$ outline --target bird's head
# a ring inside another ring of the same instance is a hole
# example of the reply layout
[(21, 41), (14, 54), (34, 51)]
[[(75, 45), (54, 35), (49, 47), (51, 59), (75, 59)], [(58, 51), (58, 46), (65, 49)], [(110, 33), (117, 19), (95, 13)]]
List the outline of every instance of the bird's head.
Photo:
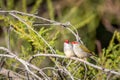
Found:
[(68, 44), (69, 42), (69, 40), (66, 40), (63, 42)]
[(75, 41), (74, 41), (70, 43), (74, 44), (72, 45), (79, 44), (79, 42)]
[(79, 47), (80, 46), (79, 42), (75, 41), (71, 42), (71, 44), (75, 47)]

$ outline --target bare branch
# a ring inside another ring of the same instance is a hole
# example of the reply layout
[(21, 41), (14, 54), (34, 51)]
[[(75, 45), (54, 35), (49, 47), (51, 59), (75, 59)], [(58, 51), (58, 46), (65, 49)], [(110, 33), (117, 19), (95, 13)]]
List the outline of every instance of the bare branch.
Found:
[(87, 67), (85, 63), (84, 64), (85, 69), (84, 80), (86, 80), (88, 68), (87, 70)]
[(26, 77), (17, 73), (7, 69), (3, 68), (2, 68), (0, 72), (0, 74), (7, 76), (8, 76), (7, 72), (8, 73), (9, 72), (9, 76), (13, 78), (14, 80), (18, 80), (27, 79)]
[(72, 74), (64, 67), (62, 68), (64, 69), (56, 69), (52, 67), (44, 67), (46, 68), (42, 68), (42, 70), (48, 69), (60, 71), (64, 72), (69, 75), (69, 77), (73, 80), (74, 80), (74, 78)]
[(5, 57), (14, 58), (14, 56), (5, 54), (0, 54), (1, 57)]
[[(35, 24), (38, 25), (59, 25), (64, 27), (70, 31), (76, 38), (76, 40), (81, 42), (83, 45), (83, 43), (81, 39), (78, 34), (78, 32), (73, 25), (70, 24), (72, 23), (69, 22), (63, 23), (52, 20), (47, 19), (39, 16), (37, 16), (33, 14), (26, 13), (18, 11), (13, 10), (9, 11), (0, 10), (1, 13), (8, 13), (15, 17), (19, 20), (28, 26), (29, 25), (24, 22), (22, 21), (24, 20), (21, 21), (18, 16), (17, 18), (16, 15), (13, 13), (15, 13), (19, 14), (33, 17), (39, 19), (52, 23), (50, 24)], [(68, 26), (72, 26), (73, 27), (76, 32), (76, 33), (69, 28), (68, 27)]]
[[(33, 57), (29, 59), (31, 60), (36, 57), (41, 56), (50, 57), (63, 58), (69, 59), (66, 57), (67, 56), (57, 55), (56, 52), (44, 38), (36, 31), (28, 24), (27, 25), (26, 21), (18, 16), (16, 15), (19, 14), (24, 15), (32, 17), (46, 21), (50, 23), (51, 24), (41, 24), (44, 25), (59, 25), (64, 27), (68, 30), (75, 36), (77, 41), (80, 41), (83, 45), (83, 43), (80, 37), (79, 36), (77, 31), (74, 26), (69, 23), (70, 22), (66, 23), (62, 23), (55, 21), (51, 20), (41, 17), (37, 16), (33, 14), (30, 14), (26, 13), (13, 10), (11, 11), (6, 11), (2, 10), (2, 11), (0, 10), (1, 13), (8, 13), (12, 16), (18, 19), (18, 20), (26, 25), (28, 29), (32, 30), (37, 36), (43, 40), (45, 44), (49, 47), (52, 53), (53, 54), (38, 54), (31, 56)], [(31, 71), (29, 67), (30, 67), (40, 72), (40, 73), (45, 79), (49, 79), (49, 78), (42, 70), (26, 61), (25, 61), (17, 56), (9, 50), (9, 47), (8, 49), (3, 47), (0, 47), (0, 50), (3, 50), (9, 53), (9, 55), (5, 54), (0, 54), (1, 57), (7, 57), (16, 59), (18, 61), (23, 64), (27, 71), (28, 72), (37, 78), (41, 80), (43, 78), (41, 78), (37, 75)], [(104, 72), (117, 75), (120, 75), (120, 72), (118, 72), (114, 70), (107, 69), (97, 65), (95, 65), (86, 61), (85, 60), (74, 57), (70, 57), (72, 58), (68, 58), (71, 60), (73, 60), (81, 62), (85, 64), (86, 65), (90, 66), (99, 70), (102, 70)], [(72, 74), (65, 68), (64, 71), (69, 75), (72, 80), (74, 80), (74, 78)], [(76, 32), (76, 33), (71, 29), (67, 26), (72, 26)], [(85, 73), (87, 72), (87, 69), (85, 65)], [(85, 74), (84, 79), (86, 78), (86, 76)], [(55, 62), (56, 66), (57, 66), (56, 62), (58, 61)], [(60, 70), (59, 68), (58, 70)]]
[(16, 18), (20, 21), (24, 23), (27, 27), (37, 34), (38, 36), (39, 37), (43, 40), (52, 51), (54, 53), (56, 53), (54, 49), (50, 46), (46, 40), (39, 34), (38, 33), (37, 31), (33, 30), (33, 28), (31, 28), (31, 26), (27, 24), (24, 20), (12, 13), (8, 13), (11, 15)]
[(71, 80), (74, 80), (74, 78), (72, 74), (64, 67), (64, 69), (69, 76), (70, 76)]
[(67, 23), (62, 23), (52, 20), (47, 19), (42, 17), (37, 16), (33, 14), (26, 13), (18, 11), (13, 10), (9, 11), (0, 10), (1, 13), (15, 13), (24, 15), (33, 17), (39, 19), (52, 23), (56, 25), (69, 26), (71, 26), (66, 22)]
[(27, 62), (22, 59), (19, 58), (13, 53), (6, 48), (2, 47), (0, 47), (0, 50), (3, 50), (9, 53), (11, 55), (6, 55), (2, 54), (4, 55), (1, 54), (0, 56), (2, 56), (3, 58), (3, 56), (16, 59), (17, 60), (23, 64), (28, 72), (35, 76), (37, 78), (41, 80), (42, 79), (31, 71), (30, 70), (28, 67), (29, 66), (36, 70), (40, 72), (43, 77), (48, 79), (47, 75), (40, 69), (37, 67)]
[[(101, 70), (105, 72), (108, 72), (113, 74), (120, 75), (120, 72), (117, 72), (113, 70), (108, 69), (95, 65), (84, 60), (76, 57), (71, 57), (70, 59), (79, 61), (84, 63), (94, 68)], [(61, 58), (65, 58), (69, 59), (65, 56), (54, 54), (37, 54), (35, 55), (34, 56), (34, 57), (41, 56), (54, 57)]]

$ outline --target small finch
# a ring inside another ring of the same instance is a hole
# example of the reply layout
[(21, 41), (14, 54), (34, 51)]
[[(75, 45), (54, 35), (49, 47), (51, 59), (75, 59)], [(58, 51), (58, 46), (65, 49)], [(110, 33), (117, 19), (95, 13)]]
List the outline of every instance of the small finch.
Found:
[(82, 44), (76, 41), (74, 41), (72, 42), (73, 48), (73, 50), (76, 56), (80, 58), (84, 58), (92, 56), (91, 52)]
[(69, 40), (65, 40), (64, 43), (64, 51), (65, 55), (69, 58), (75, 56), (71, 43), (70, 44)]

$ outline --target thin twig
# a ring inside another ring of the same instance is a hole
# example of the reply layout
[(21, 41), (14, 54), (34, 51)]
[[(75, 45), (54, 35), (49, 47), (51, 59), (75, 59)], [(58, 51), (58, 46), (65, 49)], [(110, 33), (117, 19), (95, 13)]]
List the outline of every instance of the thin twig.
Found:
[(32, 27), (28, 25), (24, 20), (12, 13), (9, 13), (10, 15), (16, 18), (20, 21), (24, 23), (24, 24), (36, 34), (39, 36), (37, 37), (40, 37), (47, 45), (50, 49), (51, 50), (53, 51), (51, 52), (55, 54), (56, 53), (54, 49), (50, 46), (46, 40), (39, 34), (38, 33), (37, 31), (33, 30), (33, 28), (30, 28)]
[(64, 67), (65, 72), (67, 73), (72, 80), (74, 80), (74, 78), (72, 74)]
[[(56, 54), (56, 52), (52, 47), (51, 45), (50, 47), (50, 45), (39, 33), (32, 28), (31, 27), (30, 25), (29, 25), (22, 19), (16, 15), (12, 13), (9, 13), (10, 15), (16, 18), (23, 23), (36, 34), (37, 34), (39, 38), (41, 38), (50, 49), (53, 54)], [(54, 62), (56, 66), (58, 66), (57, 62), (57, 58), (55, 62)]]
[(81, 63), (79, 63), (75, 68), (74, 67), (72, 71), (74, 71), (72, 75), (76, 75), (75, 74), (78, 70), (80, 67)]
[(74, 36), (76, 37), (76, 41), (77, 41), (84, 45), (83, 41), (82, 41), (76, 28), (70, 23), (70, 26), (73, 27), (74, 31), (75, 29), (76, 34)]
[[(71, 57), (70, 59), (74, 60), (85, 63), (86, 64), (90, 66), (99, 70), (101, 70), (105, 72), (109, 72), (113, 74), (120, 75), (120, 72), (117, 72), (113, 70), (107, 69), (97, 65), (95, 65), (84, 60), (76, 57)], [(54, 54), (37, 54), (33, 56), (35, 57), (42, 56), (51, 57), (64, 58), (68, 59), (66, 56)]]
[(68, 26), (70, 25), (66, 22), (67, 23), (62, 23), (52, 20), (47, 19), (39, 16), (37, 16), (33, 14), (26, 13), (14, 10), (9, 11), (1, 10), (0, 11), (2, 13), (15, 13), (24, 15), (33, 17), (39, 19), (52, 23), (59, 25)]
[(111, 73), (108, 73), (107, 76), (106, 80), (110, 80), (111, 76)]
[(66, 68), (69, 67), (70, 63), (71, 65), (72, 60), (69, 60), (68, 65), (67, 63)]
[(8, 73), (9, 71), (9, 76), (10, 76), (15, 80), (16, 80), (20, 79), (18, 80), (27, 79), (25, 76), (19, 74), (8, 69), (2, 68), (0, 72), (0, 74), (5, 75), (3, 76), (8, 76), (7, 72)]
[[(66, 23), (62, 23), (55, 21), (51, 20), (41, 17), (37, 16), (33, 14), (30, 14), (17, 11), (13, 10), (14, 11), (6, 11), (2, 10), (2, 12), (0, 9), (0, 12), (4, 13), (8, 13), (19, 20), (20, 21), (24, 23), (27, 27), (37, 34), (39, 38), (40, 38), (45, 42), (52, 52), (53, 53), (55, 54), (40, 54), (34, 55), (34, 57), (41, 56), (55, 57), (58, 58), (67, 58), (67, 57), (59, 55), (56, 54), (56, 52), (48, 43), (42, 36), (37, 33), (37, 31), (36, 31), (32, 28), (30, 28), (32, 27), (28, 25), (25, 21), (25, 20), (22, 19), (15, 14), (18, 14), (25, 15), (33, 17), (39, 19), (50, 22), (51, 23), (55, 25), (59, 25), (63, 26), (67, 29), (75, 36), (77, 41), (80, 40), (81, 42), (82, 43), (83, 43), (79, 36), (77, 31), (76, 30), (75, 28), (76, 33), (73, 31), (68, 27), (65, 26), (70, 26), (70, 24)], [(14, 58), (20, 62), (25, 66), (28, 71), (28, 72), (37, 77), (38, 77), (36, 74), (32, 73), (33, 72), (29, 70), (28, 66), (29, 66), (39, 71), (40, 71), (41, 71), (41, 76), (43, 73), (44, 75), (43, 76), (47, 78), (46, 74), (44, 74), (45, 73), (40, 70), (42, 69), (40, 69), (33, 65), (28, 63), (28, 62), (25, 61), (19, 58), (11, 52), (9, 51), (10, 50), (3, 47), (0, 47), (0, 49), (5, 51), (9, 53), (11, 55), (6, 55), (0, 54), (0, 56), (8, 57), (13, 58)], [(88, 62), (81, 59), (74, 57), (69, 58), (72, 60), (76, 60), (80, 62), (82, 62), (90, 66), (103, 71), (106, 72), (112, 73), (113, 74), (120, 75), (120, 73), (113, 70), (108, 69), (100, 67), (100, 66), (92, 64)]]
[(25, 76), (27, 76), (27, 80), (30, 80), (29, 75), (27, 71), (25, 71)]
[[(108, 69), (95, 65), (94, 64), (90, 63), (82, 59), (76, 58), (76, 57), (72, 57), (69, 59), (76, 60), (84, 63), (90, 66), (99, 70), (105, 71), (104, 72), (108, 72), (116, 75), (120, 75), (120, 72), (117, 72), (113, 70)], [(36, 54), (36, 55), (34, 55), (34, 57), (38, 57), (38, 56), (46, 56), (47, 57), (67, 58), (66, 56), (58, 55), (57, 54)], [(17, 57), (14, 56), (14, 55), (11, 55), (15, 57), (12, 57), (7, 55), (7, 56), (6, 55), (2, 54), (0, 56), (4, 57), (3, 56), (10, 57), (10, 58), (14, 58), (21, 62), (22, 61), (22, 63), (26, 64), (26, 65), (28, 65), (33, 68), (42, 71), (31, 64), (30, 64), (22, 60), (22, 59), (20, 59)], [(3, 50), (9, 53), (9, 54), (11, 54), (11, 52), (7, 48), (4, 48), (4, 47), (0, 47), (0, 50)], [(13, 54), (13, 53), (12, 53)]]
[(86, 80), (87, 74), (87, 69), (88, 71), (86, 64), (84, 62), (85, 71), (84, 80)]
[(52, 67), (46, 67), (41, 69), (44, 70), (48, 69), (60, 71), (64, 72), (70, 76), (72, 80), (74, 80), (74, 79), (71, 73), (64, 67), (62, 68), (64, 69), (56, 69)]
[[(31, 68), (35, 69), (39, 71), (43, 77), (48, 79), (48, 77), (42, 70), (31, 64), (27, 62), (22, 59), (18, 58), (15, 54), (10, 51), (9, 50), (9, 49), (2, 47), (0, 47), (0, 50), (3, 50), (9, 53), (11, 55), (7, 56), (9, 55), (3, 55), (5, 54), (1, 55), (0, 53), (0, 56), (4, 56), (8, 57), (13, 58), (17, 60), (23, 64), (28, 72), (35, 76), (37, 78), (41, 80), (42, 79), (31, 71), (29, 70), (28, 66), (33, 67)], [(11, 57), (11, 56), (12, 56), (13, 57)]]
[[(15, 13), (29, 16), (39, 19), (52, 23), (53, 24), (44, 24), (47, 25), (58, 25), (66, 27), (66, 29), (67, 29), (75, 36), (77, 41), (79, 41), (83, 44), (82, 40), (81, 39), (78, 34), (78, 32), (74, 26), (70, 24), (72, 23), (69, 22), (63, 23), (52, 20), (47, 19), (39, 16), (37, 16), (33, 14), (26, 13), (18, 11), (12, 10), (10, 11), (0, 10), (1, 13), (12, 13), (12, 14)], [(76, 32), (77, 33), (74, 32), (69, 28), (66, 26), (72, 26)], [(37, 24), (40, 25), (42, 24)], [(43, 23), (42, 25), (44, 25)], [(14, 14), (14, 15), (15, 15), (16, 14)]]

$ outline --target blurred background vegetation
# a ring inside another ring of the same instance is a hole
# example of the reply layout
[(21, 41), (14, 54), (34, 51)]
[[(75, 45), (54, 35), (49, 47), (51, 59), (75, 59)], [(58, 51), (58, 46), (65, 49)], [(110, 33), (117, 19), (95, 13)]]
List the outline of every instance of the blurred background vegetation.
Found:
[[(65, 22), (70, 21), (71, 24), (77, 29), (82, 40), (85, 44), (91, 51), (95, 52), (95, 54), (99, 56), (98, 61), (98, 65), (101, 65), (107, 68), (119, 70), (120, 71), (119, 67), (120, 67), (120, 16), (120, 0), (0, 0), (0, 9), (3, 10), (17, 10), (23, 12), (34, 14), (48, 19), (53, 20), (60, 22)], [(15, 51), (20, 53), (24, 53), (19, 55), (24, 56), (25, 60), (26, 59), (27, 59), (25, 56), (30, 57), (27, 55), (32, 55), (34, 52), (35, 54), (38, 49), (42, 52), (50, 52), (50, 50), (46, 46), (43, 41), (36, 36), (32, 31), (28, 30), (29, 33), (27, 33), (25, 25), (7, 15), (6, 14), (3, 18), (3, 14), (0, 14), (0, 46), (6, 46), (8, 33), (9, 28), (10, 24), (15, 28), (17, 27), (16, 31), (11, 32), (10, 35), (10, 42), (11, 50), (15, 50)], [(45, 27), (47, 26), (34, 26), (33, 28), (41, 34), (49, 43), (59, 54), (63, 54), (63, 43), (65, 39), (69, 39), (71, 41), (75, 40), (75, 37), (68, 30), (63, 27), (57, 26)], [(28, 22), (33, 23), (31, 22), (42, 23), (47, 23), (43, 21), (39, 21), (33, 18), (29, 18), (24, 16), (20, 16), (22, 17), (26, 20), (30, 20)], [(93, 75), (96, 74), (93, 70)], [(31, 37), (33, 38), (31, 40), (30, 36)], [(97, 75), (99, 76), (98, 79), (101, 76)], [(75, 29), (70, 28), (73, 30)], [(114, 65), (111, 64), (115, 63), (114, 64)], [(99, 74), (100, 72), (97, 73)], [(116, 79), (119, 77), (115, 78)]]

